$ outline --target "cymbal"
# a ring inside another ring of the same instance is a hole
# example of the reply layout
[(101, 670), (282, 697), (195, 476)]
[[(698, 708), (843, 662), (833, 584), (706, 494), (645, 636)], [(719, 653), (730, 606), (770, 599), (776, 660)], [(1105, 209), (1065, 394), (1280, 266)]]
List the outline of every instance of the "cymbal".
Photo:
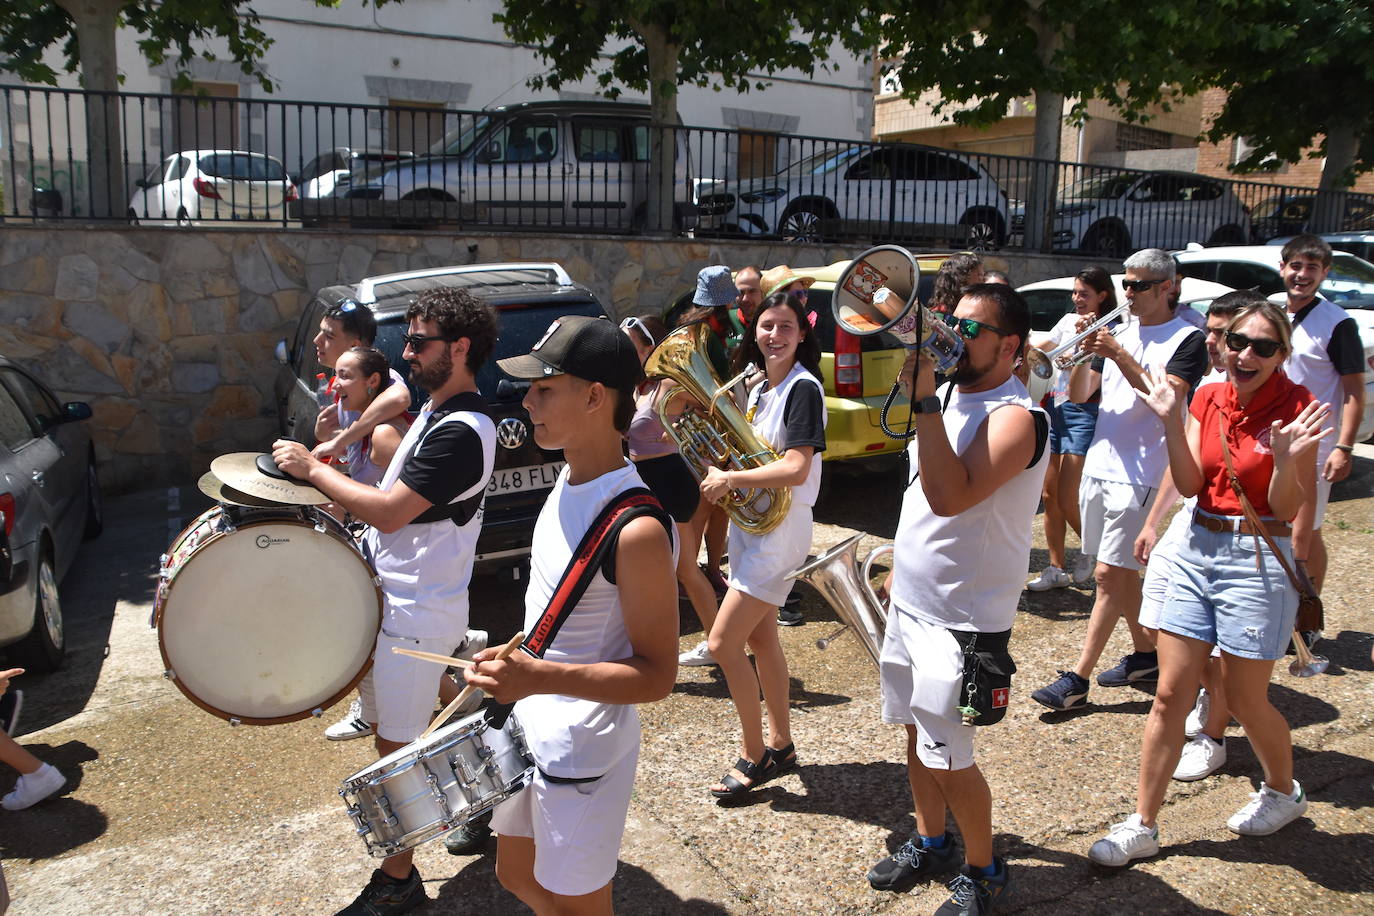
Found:
[(261, 453), (249, 452), (238, 452), (219, 456), (211, 462), (211, 471), (223, 483), (234, 489), (251, 496), (276, 503), (317, 505), (331, 501), (323, 493), (307, 484), (267, 476), (258, 469), (257, 460)]
[(207, 471), (198, 481), (198, 488), (205, 494), (220, 503), (248, 507), (280, 507), (288, 504), (281, 503), (252, 496), (228, 486), (216, 477), (213, 472)]

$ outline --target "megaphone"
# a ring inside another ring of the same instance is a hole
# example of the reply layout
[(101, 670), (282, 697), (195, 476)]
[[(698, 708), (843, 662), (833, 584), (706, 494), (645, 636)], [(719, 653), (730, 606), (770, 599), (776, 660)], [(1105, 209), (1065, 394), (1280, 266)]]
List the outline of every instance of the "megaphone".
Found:
[(837, 326), (849, 333), (861, 337), (886, 332), (897, 338), (906, 348), (920, 350), (932, 361), (938, 374), (947, 375), (953, 371), (964, 350), (963, 340), (941, 317), (920, 304), (917, 295), (920, 271), (914, 257), (907, 249), (894, 245), (881, 245), (869, 249), (856, 257), (838, 278), (832, 298), (832, 310)]

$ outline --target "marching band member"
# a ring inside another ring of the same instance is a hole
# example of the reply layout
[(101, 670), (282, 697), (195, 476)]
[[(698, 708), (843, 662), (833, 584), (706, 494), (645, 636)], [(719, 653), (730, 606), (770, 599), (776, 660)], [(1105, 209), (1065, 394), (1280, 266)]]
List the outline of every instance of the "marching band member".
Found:
[[(403, 353), (411, 364), (411, 378), (431, 395), (407, 433), (377, 487), (351, 480), (312, 456), (300, 443), (282, 439), (274, 443), (273, 458), (281, 470), (310, 484), (369, 525), (362, 544), (381, 581), (385, 607), (372, 668), (359, 687), (363, 719), (375, 729), (378, 754), (383, 757), (416, 739), (429, 724), (444, 668), (390, 651), (394, 646), (446, 655), (465, 638), (468, 619), (468, 589), (482, 517), (482, 500), (494, 466), (496, 429), (476, 386), (475, 373), (492, 354), (498, 327), (493, 311), (465, 291), (445, 288), (421, 293), (407, 311), (409, 326)], [(408, 911), (427, 899), (419, 873), (412, 864), (413, 850), (387, 857), (354, 902), (338, 916), (377, 916)]]
[[(633, 517), (621, 531), (607, 562), (597, 571), (540, 658), (520, 650), (494, 661), (495, 650), (483, 650), (465, 676), (501, 703), (513, 702), (537, 768), (529, 785), (495, 810), (491, 824), (498, 836), (496, 874), (502, 884), (537, 913), (609, 914), (612, 910), (611, 888), (635, 777), (640, 741), (637, 705), (665, 698), (675, 683), (678, 617), (673, 577), (674, 547), (667, 517)], [(633, 391), (644, 374), (630, 341), (610, 321), (572, 315), (556, 320), (530, 354), (498, 361), (505, 373), (531, 382), (524, 402), (540, 447), (562, 450), (567, 462), (541, 510), (534, 530), (524, 631), (534, 634), (582, 537), (606, 507), (624, 491), (645, 485), (621, 449), (634, 410)]]
[[(785, 292), (769, 296), (755, 313), (735, 361), (739, 370), (751, 363), (763, 367), (763, 379), (749, 393), (746, 416), (755, 430), (783, 457), (763, 466), (740, 470), (709, 469), (699, 488), (707, 501), (720, 502), (733, 489), (792, 487), (791, 510), (778, 527), (764, 535), (749, 534), (732, 523), (729, 529), (730, 584), (708, 638), (708, 649), (722, 671), (741, 722), (743, 752), (732, 771), (709, 791), (719, 799), (741, 797), (761, 784), (796, 767), (797, 758), (790, 731), (788, 667), (777, 635), (777, 610), (788, 596), (792, 583), (784, 577), (803, 562), (811, 543), (812, 508), (819, 491), (826, 416), (819, 364), (820, 349), (801, 299)], [(770, 742), (765, 746), (758, 696), (761, 687), (768, 713)], [(757, 676), (744, 651), (746, 643), (754, 654)]]
[(1281, 307), (1265, 302), (1242, 308), (1230, 322), (1225, 335), (1228, 382), (1206, 385), (1192, 400), (1186, 425), (1182, 409), (1187, 387), (1163, 375), (1147, 374), (1148, 394), (1141, 398), (1163, 423), (1174, 486), (1186, 497), (1197, 495), (1197, 508), (1172, 566), (1158, 633), (1159, 683), (1143, 737), (1136, 812), (1091, 846), (1088, 856), (1099, 865), (1118, 866), (1159, 853), (1158, 831), (1155, 820), (1184, 742), (1184, 724), (1212, 645), (1220, 646), (1222, 678), (1230, 710), (1243, 726), (1265, 773), (1260, 789), (1226, 824), (1240, 835), (1269, 835), (1301, 816), (1308, 806), (1305, 794), (1293, 775), (1291, 736), (1286, 721), (1267, 699), (1271, 672), (1293, 635), (1299, 595), (1264, 537), (1248, 521), (1232, 483), (1229, 464), (1270, 537), (1292, 563), (1291, 520), (1316, 499), (1315, 455), (1331, 410), (1281, 370), (1292, 349), (1291, 327)]
[[(953, 312), (953, 323), (966, 347), (946, 387), (943, 413), (932, 363), (913, 350), (899, 377), (912, 402), (915, 439), (909, 448), (916, 474), (904, 495), (895, 544), (889, 612), (880, 662), (884, 721), (906, 727), (909, 782), (915, 807), (917, 832), (894, 853), (873, 866), (867, 878), (875, 889), (905, 891), (920, 881), (955, 869), (960, 864), (953, 836), (945, 831), (947, 811), (952, 813), (963, 840), (964, 864), (949, 886), (954, 894), (937, 912), (942, 916), (988, 913), (1008, 884), (1008, 864), (992, 853), (992, 794), (974, 758), (974, 730), (963, 725), (961, 690), (970, 676), (966, 651), (990, 652), (1009, 675), (1006, 647), (1029, 559), (1034, 518), (1044, 475), (1047, 420), (1036, 418), (1026, 387), (1012, 374), (1030, 331), (1029, 307), (1018, 293), (1000, 284), (979, 284), (967, 290)], [(1006, 692), (991, 702), (1006, 707)]]

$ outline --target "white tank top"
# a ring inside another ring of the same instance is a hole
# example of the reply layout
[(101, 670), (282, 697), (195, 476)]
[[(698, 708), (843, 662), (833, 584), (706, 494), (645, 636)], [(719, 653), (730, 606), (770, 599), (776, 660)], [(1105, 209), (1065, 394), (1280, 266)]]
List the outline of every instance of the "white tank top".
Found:
[[(993, 633), (1011, 628), (1027, 570), (1032, 539), (1032, 524), (1038, 505), (1049, 451), (1046, 447), (1035, 462), (978, 504), (948, 518), (932, 513), (920, 480), (915, 478), (905, 492), (895, 542), (892, 599), (896, 610), (949, 629)], [(1023, 384), (1015, 376), (991, 391), (965, 393), (955, 390), (943, 415), (945, 431), (956, 453), (962, 455), (992, 412), (1005, 406), (1018, 405), (1030, 409), (1034, 406)], [(912, 468), (918, 463), (915, 441), (908, 448)]]
[[(820, 381), (798, 361), (779, 386), (760, 392), (764, 385), (759, 385), (750, 390), (747, 407), (754, 410), (751, 424), (755, 431), (780, 455), (784, 450), (780, 445), (786, 441), (785, 410), (789, 394), (793, 386), (801, 382), (815, 385), (823, 400), (824, 390)], [(812, 456), (810, 469), (805, 483), (792, 487), (792, 498), (795, 504), (814, 506), (820, 487), (822, 454), (817, 450)], [(822, 409), (823, 422), (828, 422), (828, 417)]]

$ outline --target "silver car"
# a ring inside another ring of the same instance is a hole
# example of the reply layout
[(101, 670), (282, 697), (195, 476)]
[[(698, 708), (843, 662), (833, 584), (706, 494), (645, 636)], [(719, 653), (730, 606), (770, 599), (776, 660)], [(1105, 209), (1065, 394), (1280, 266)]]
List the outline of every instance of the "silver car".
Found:
[(97, 536), (103, 524), (94, 453), (85, 421), (91, 417), (91, 408), (83, 402), (60, 403), (51, 390), (10, 360), (0, 356), (0, 516), (0, 648), (9, 664), (35, 672), (55, 671), (63, 661), (66, 645), (58, 585), (72, 564), (82, 538)]

